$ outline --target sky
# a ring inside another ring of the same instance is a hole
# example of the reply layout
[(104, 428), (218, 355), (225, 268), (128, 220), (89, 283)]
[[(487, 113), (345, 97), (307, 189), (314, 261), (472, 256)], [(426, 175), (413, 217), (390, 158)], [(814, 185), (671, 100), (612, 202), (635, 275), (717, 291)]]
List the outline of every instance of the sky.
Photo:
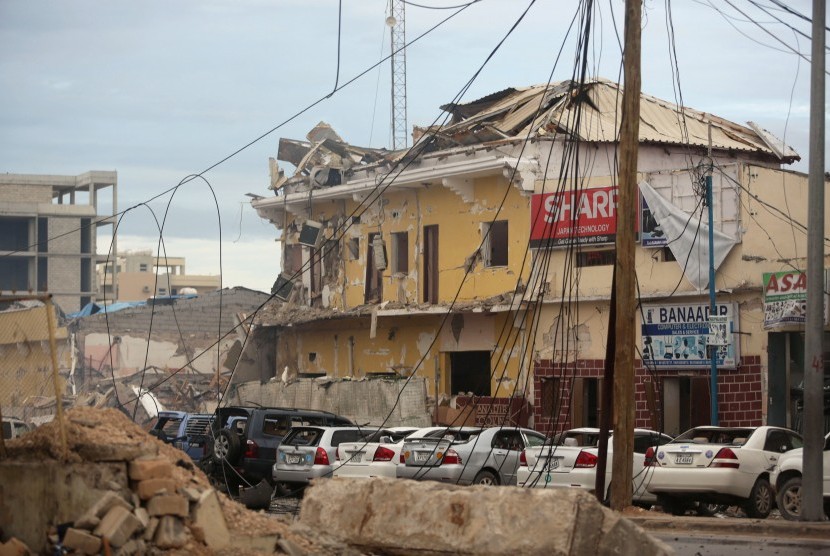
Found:
[[(186, 257), (188, 274), (222, 274), (224, 287), (242, 286), (268, 292), (279, 272), (280, 256), (277, 228), (257, 216), (245, 193), (269, 196), (268, 157), (275, 157), (279, 138), (302, 139), (320, 120), (329, 123), (349, 144), (390, 148), (390, 61), (377, 63), (390, 52), (388, 0), (341, 0), (308, 0), (0, 0), (0, 172), (73, 175), (92, 170), (118, 171), (118, 210), (127, 210), (119, 225), (119, 250), (158, 249), (160, 222), (168, 255)], [(779, 9), (772, 0), (645, 0), (642, 30), (642, 91), (651, 95), (714, 114), (739, 123), (756, 122), (782, 138), (803, 156), (793, 169), (807, 172), (810, 66), (791, 49), (810, 57), (810, 23)], [(406, 48), (408, 125), (428, 125), (441, 115), (439, 106), (453, 100), (481, 67), (461, 103), (504, 89), (571, 77), (577, 40), (566, 32), (581, 3), (576, 0), (481, 0), (464, 9), (425, 9), (464, 5), (468, 0), (414, 0), (406, 5), (405, 33), (409, 43), (449, 16), (453, 17)], [(590, 75), (618, 80), (624, 0), (596, 0), (593, 13), (594, 29), (589, 51)], [(787, 1), (794, 10), (810, 16), (810, 0)], [(110, 238), (100, 234), (98, 252), (107, 253)], [(527, 9), (526, 15), (499, 47), (500, 42)], [(205, 177), (174, 186), (200, 172)], [(674, 28), (674, 49), (670, 47), (669, 28)]]

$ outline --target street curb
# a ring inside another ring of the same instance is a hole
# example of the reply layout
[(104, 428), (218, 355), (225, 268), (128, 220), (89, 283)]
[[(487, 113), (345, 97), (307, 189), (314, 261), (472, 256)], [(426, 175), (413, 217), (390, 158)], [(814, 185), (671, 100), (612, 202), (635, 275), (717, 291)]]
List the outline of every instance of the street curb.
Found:
[(825, 540), (830, 539), (830, 522), (801, 522), (737, 518), (729, 519), (697, 517), (692, 518), (672, 517), (655, 517), (625, 516), (630, 520), (646, 530), (652, 532), (686, 532), (724, 534), (742, 534), (755, 536), (818, 539)]

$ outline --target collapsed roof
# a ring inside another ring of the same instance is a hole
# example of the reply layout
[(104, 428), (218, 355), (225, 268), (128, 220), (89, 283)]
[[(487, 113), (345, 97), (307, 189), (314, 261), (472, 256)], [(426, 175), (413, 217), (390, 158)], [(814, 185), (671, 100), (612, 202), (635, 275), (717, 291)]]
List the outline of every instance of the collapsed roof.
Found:
[[(451, 116), (446, 125), (422, 128), (416, 126), (414, 134), (420, 147), (417, 151), (421, 154), (465, 146), (539, 138), (559, 138), (598, 143), (616, 143), (621, 119), (623, 87), (611, 81), (597, 78), (581, 84), (570, 80), (521, 88), (508, 88), (464, 104), (449, 103), (440, 107)], [(639, 135), (641, 143), (689, 146), (697, 148), (708, 148), (711, 127), (711, 145), (714, 150), (753, 153), (787, 164), (800, 160), (798, 153), (768, 131), (751, 122), (744, 126), (713, 115), (641, 94)], [(340, 185), (355, 171), (379, 164), (391, 163), (403, 157), (407, 152), (357, 147), (347, 143), (327, 124), (321, 121), (307, 136), (307, 141), (280, 139), (277, 159), (292, 164), (297, 169), (291, 178), (286, 178), (282, 169), (271, 159), (271, 189), (277, 190), (288, 184), (308, 184), (311, 188)]]

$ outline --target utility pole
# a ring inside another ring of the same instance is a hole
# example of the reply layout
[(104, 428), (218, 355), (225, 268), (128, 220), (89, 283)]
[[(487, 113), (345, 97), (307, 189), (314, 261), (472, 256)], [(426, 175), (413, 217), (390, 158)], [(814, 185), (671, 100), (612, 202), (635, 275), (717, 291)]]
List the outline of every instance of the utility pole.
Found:
[[(709, 315), (710, 323), (716, 316), (716, 297), (714, 251), (713, 189), (712, 168), (712, 134), (710, 121), (708, 128), (708, 140), (709, 144), (708, 151), (709, 165), (705, 178), (709, 227), (708, 232), (709, 285), (710, 309)], [(710, 354), (710, 425), (719, 426), (718, 395), (717, 346), (709, 344)]]
[(624, 85), (620, 133), (618, 199), (616, 239), (616, 310), (614, 323), (616, 340), (614, 363), (614, 400), (613, 404), (614, 420), (612, 478), (610, 501), (612, 509), (621, 510), (631, 504), (632, 497), (634, 409), (634, 355), (636, 310), (635, 295), (635, 262), (634, 253), (637, 198), (637, 179), (641, 78), (640, 66), (641, 48), (641, 0), (626, 0), (625, 5), (624, 53), (623, 57), (624, 73)]
[(390, 16), (385, 20), (391, 31), (391, 89), (392, 145), (393, 150), (406, 148), (408, 143), (407, 136), (406, 62), (405, 39), (405, 4), (403, 0), (390, 0)]
[(824, 231), (825, 182), (824, 178), (825, 90), (825, 36), (826, 0), (813, 0), (809, 152), (808, 208), (807, 286), (806, 336), (804, 382), (803, 473), (801, 519), (805, 521), (819, 521), (823, 519), (822, 474), (824, 380), (823, 341)]

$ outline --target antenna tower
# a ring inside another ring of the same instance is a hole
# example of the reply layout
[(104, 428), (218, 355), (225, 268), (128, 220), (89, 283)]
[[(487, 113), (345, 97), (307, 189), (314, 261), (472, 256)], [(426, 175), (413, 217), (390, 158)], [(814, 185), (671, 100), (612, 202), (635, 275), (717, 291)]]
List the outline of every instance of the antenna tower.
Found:
[(385, 20), (391, 31), (391, 100), (392, 146), (394, 150), (406, 148), (408, 141), (407, 135), (406, 80), (405, 27), (405, 4), (403, 0), (390, 0), (389, 10), (390, 16)]

